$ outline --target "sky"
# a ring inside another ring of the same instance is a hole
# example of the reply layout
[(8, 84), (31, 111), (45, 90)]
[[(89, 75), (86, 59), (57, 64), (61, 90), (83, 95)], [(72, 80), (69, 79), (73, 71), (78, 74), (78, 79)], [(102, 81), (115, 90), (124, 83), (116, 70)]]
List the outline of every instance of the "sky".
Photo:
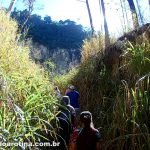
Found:
[[(78, 1), (80, 0), (36, 0), (36, 2), (34, 6), (34, 13), (44, 16), (46, 15), (51, 16), (52, 20), (55, 21), (70, 19), (86, 27), (90, 27), (89, 19), (87, 10), (86, 3), (81, 1), (86, 1), (84, 0)], [(109, 0), (105, 0), (105, 1), (107, 20), (110, 32), (114, 33), (118, 33), (120, 32), (123, 21), (121, 18), (122, 14), (121, 10), (117, 9), (120, 7), (120, 0), (111, 0), (111, 4)], [(103, 25), (103, 19), (101, 14), (100, 13), (99, 4), (99, 0), (89, 0), (89, 3), (93, 20), (93, 23), (96, 31), (101, 30), (101, 26)], [(142, 12), (145, 16), (145, 20), (150, 21), (149, 17), (149, 11), (148, 0), (138, 0), (143, 9)], [(26, 7), (23, 5), (22, 0), (18, 0), (14, 6), (18, 9), (22, 9)], [(8, 7), (9, 4), (11, 0), (0, 0), (0, 5)], [(127, 25), (131, 21), (131, 15), (128, 9), (129, 9), (126, 2), (126, 7), (128, 11), (128, 23), (126, 22)]]
[[(90, 27), (89, 21), (88, 14), (85, 2), (81, 2), (77, 0), (36, 0), (34, 7), (34, 12), (32, 12), (38, 14), (42, 16), (48, 15), (51, 16), (52, 20), (56, 20), (56, 21), (69, 19), (79, 23), (80, 24), (81, 24), (84, 26)], [(96, 14), (97, 14), (95, 18), (94, 21), (98, 20), (96, 17), (100, 17), (99, 11), (98, 4), (94, 3), (94, 6), (92, 3), (91, 8), (91, 9), (95, 9), (94, 14)], [(15, 5), (15, 7), (20, 8), (25, 8), (21, 1), (23, 0), (18, 0)], [(0, 0), (1, 4), (6, 6), (7, 8), (11, 0)], [(97, 24), (96, 27), (97, 29), (100, 28), (100, 23), (95, 23)], [(91, 0), (97, 2), (99, 2), (96, 0)], [(93, 15), (93, 16), (94, 17), (96, 15)]]

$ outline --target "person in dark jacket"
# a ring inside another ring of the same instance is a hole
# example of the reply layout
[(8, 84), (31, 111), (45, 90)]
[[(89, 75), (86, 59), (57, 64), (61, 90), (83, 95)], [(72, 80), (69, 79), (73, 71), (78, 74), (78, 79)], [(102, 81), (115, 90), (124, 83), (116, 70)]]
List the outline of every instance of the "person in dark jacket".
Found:
[(68, 96), (63, 96), (61, 100), (60, 101), (60, 106), (58, 112), (59, 110), (58, 116), (57, 114), (57, 118), (59, 121), (59, 133), (58, 133), (59, 135), (58, 139), (60, 143), (60, 145), (59, 149), (62, 150), (66, 150), (69, 143), (70, 136), (72, 128), (71, 127), (71, 119), (72, 115), (75, 115), (75, 111), (73, 107), (71, 106), (70, 105), (70, 100)]

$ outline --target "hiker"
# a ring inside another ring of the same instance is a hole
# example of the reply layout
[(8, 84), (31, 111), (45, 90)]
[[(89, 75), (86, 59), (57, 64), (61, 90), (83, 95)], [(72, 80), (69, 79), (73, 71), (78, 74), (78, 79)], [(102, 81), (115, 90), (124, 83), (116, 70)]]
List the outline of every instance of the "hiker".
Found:
[(74, 107), (70, 105), (70, 100), (69, 96), (63, 96), (62, 99), (63, 103), (66, 103), (64, 104), (68, 107), (67, 108), (70, 112), (71, 117), (72, 120), (73, 122), (74, 118), (73, 120), (72, 117), (75, 117), (76, 115), (76, 113)]
[(74, 107), (75, 108), (76, 116), (77, 118), (80, 114), (79, 100), (79, 92), (76, 91), (74, 86), (72, 85), (70, 85), (69, 88), (68, 92), (66, 92), (66, 95), (69, 96), (70, 100), (70, 105)]
[(77, 121), (76, 117), (75, 116), (72, 122), (72, 131), (70, 137), (69, 146), (69, 150), (75, 150), (75, 143), (77, 138), (79, 134), (80, 129), (79, 126), (79, 125)]
[(65, 92), (65, 96), (69, 91), (70, 93), (70, 85), (68, 85), (68, 87)]
[(60, 105), (59, 109), (60, 113), (57, 116), (57, 117), (59, 121), (60, 127), (59, 132), (60, 138), (59, 136), (60, 146), (61, 150), (65, 150), (67, 149), (66, 147), (68, 146), (71, 132), (71, 120), (72, 116), (75, 116), (75, 112), (74, 108), (70, 105), (70, 100), (68, 96), (63, 96), (60, 102), (61, 107)]
[(58, 99), (61, 99), (62, 96), (60, 91), (57, 85), (56, 87), (55, 85), (54, 90), (55, 94)]
[(80, 120), (83, 127), (78, 136), (76, 141), (75, 148), (76, 146), (76, 150), (100, 150), (100, 146), (99, 143), (101, 136), (98, 130), (94, 128), (92, 118), (92, 114), (88, 111), (83, 111), (80, 115)]

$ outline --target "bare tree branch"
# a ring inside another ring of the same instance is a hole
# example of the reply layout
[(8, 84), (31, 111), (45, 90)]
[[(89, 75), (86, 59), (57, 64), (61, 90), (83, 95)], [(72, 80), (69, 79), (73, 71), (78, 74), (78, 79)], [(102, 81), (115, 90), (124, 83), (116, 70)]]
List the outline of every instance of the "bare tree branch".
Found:
[(90, 8), (89, 3), (89, 1), (88, 0), (82, 1), (84, 0), (75, 0), (77, 1), (86, 3), (87, 8), (89, 17), (90, 23), (92, 33), (92, 37), (95, 31), (94, 30), (94, 29), (92, 17)]

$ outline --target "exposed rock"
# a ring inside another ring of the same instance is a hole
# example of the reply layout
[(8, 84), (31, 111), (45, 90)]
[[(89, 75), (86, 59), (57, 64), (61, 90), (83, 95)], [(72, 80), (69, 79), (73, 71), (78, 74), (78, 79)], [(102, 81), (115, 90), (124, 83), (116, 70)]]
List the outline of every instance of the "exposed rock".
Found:
[(30, 53), (33, 60), (35, 60), (36, 63), (40, 63), (41, 64), (47, 61), (47, 60), (51, 60), (55, 65), (55, 69), (54, 72), (58, 74), (63, 74), (70, 70), (72, 68), (80, 63), (80, 53), (79, 49), (68, 49), (70, 50), (64, 49), (58, 49), (60, 48), (50, 50), (45, 47), (46, 46), (36, 44), (32, 44), (30, 47), (31, 52)]

